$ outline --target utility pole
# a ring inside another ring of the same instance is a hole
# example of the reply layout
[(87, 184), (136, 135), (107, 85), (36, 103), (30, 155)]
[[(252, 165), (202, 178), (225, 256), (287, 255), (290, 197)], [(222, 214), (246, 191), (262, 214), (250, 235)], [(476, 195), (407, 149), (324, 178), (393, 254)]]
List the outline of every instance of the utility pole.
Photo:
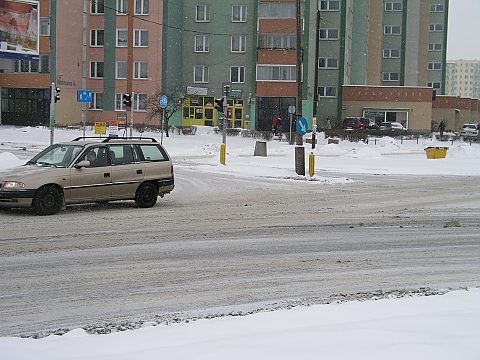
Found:
[(127, 37), (128, 35), (127, 44), (127, 94), (131, 94), (131, 98), (130, 109), (129, 109), (127, 105), (127, 112), (130, 110), (130, 138), (133, 134), (133, 111), (135, 102), (134, 95), (132, 90), (133, 76), (133, 33), (134, 7), (134, 1), (128, 1), (128, 2)]
[[(301, 25), (301, 13), (300, 0), (296, 0), (296, 91), (296, 120), (297, 124), (302, 115), (302, 54), (303, 56), (301, 36), (302, 32)], [(305, 175), (305, 149), (303, 146), (303, 139), (301, 135), (296, 132), (296, 144), (298, 145), (295, 149), (295, 167), (297, 175)]]

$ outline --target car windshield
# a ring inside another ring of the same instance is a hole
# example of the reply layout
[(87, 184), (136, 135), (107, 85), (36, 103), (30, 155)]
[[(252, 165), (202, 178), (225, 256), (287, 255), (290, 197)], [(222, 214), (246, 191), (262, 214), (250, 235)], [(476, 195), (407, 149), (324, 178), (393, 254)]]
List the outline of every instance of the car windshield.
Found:
[(462, 127), (465, 129), (476, 129), (476, 126), (472, 124), (467, 124)]
[(60, 167), (68, 167), (78, 154), (83, 148), (83, 146), (75, 145), (68, 145), (54, 144), (45, 149), (27, 162), (27, 165), (49, 166)]

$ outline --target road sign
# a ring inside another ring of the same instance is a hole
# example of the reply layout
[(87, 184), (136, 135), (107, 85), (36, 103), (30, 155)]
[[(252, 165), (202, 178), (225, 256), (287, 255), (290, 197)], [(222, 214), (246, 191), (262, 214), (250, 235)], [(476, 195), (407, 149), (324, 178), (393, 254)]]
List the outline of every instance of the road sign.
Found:
[(294, 105), (290, 105), (288, 108), (288, 113), (290, 114), (294, 114), (296, 110), (296, 107)]
[(165, 109), (167, 105), (168, 101), (168, 99), (166, 95), (162, 95), (160, 99), (160, 105), (162, 109)]
[(92, 91), (90, 90), (77, 90), (77, 102), (92, 102)]
[(303, 118), (299, 118), (296, 125), (297, 131), (301, 136), (305, 135), (307, 133), (308, 129), (308, 123), (306, 119), (302, 117)]

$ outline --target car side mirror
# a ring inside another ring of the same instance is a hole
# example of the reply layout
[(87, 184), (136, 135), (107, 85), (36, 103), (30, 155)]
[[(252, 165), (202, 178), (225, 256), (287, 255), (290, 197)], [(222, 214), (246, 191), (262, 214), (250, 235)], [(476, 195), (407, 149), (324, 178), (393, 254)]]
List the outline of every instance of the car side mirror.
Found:
[(90, 165), (90, 161), (86, 160), (81, 160), (83, 161), (80, 161), (73, 166), (76, 168), (89, 167)]

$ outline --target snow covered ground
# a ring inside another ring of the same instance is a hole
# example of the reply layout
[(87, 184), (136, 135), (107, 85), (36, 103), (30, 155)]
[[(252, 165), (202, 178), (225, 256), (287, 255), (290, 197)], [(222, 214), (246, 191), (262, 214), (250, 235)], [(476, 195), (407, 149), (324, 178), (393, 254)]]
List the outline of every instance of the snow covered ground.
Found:
[[(434, 296), (419, 296), (319, 305), (259, 313), (246, 316), (233, 316), (163, 325), (146, 324), (142, 329), (103, 335), (87, 335), (81, 328), (60, 336), (53, 335), (42, 339), (0, 338), (0, 359), (247, 359), (404, 359), (480, 359), (480, 288), (471, 288)], [(305, 144), (306, 157), (312, 152), (315, 156), (315, 176), (298, 176), (295, 172), (294, 146), (275, 140), (267, 142), (267, 157), (253, 156), (256, 141), (263, 140), (244, 137), (227, 137), (226, 166), (219, 164), (219, 149), (223, 138), (208, 128), (200, 128), (195, 135), (171, 135), (163, 138), (163, 142), (173, 159), (175, 167), (193, 168), (197, 171), (213, 172), (241, 177), (272, 177), (290, 180), (318, 181), (323, 184), (352, 181), (348, 178), (363, 174), (395, 174), (411, 176), (480, 176), (480, 144), (460, 141), (439, 142), (431, 138), (404, 140), (388, 138), (371, 139), (368, 144), (342, 141), (338, 144), (328, 144), (323, 134), (319, 134), (317, 147), (312, 150), (310, 144)], [(0, 169), (19, 165), (49, 144), (50, 134), (46, 128), (19, 128), (0, 125)], [(427, 159), (424, 149), (431, 146), (449, 147), (446, 159)], [(55, 132), (55, 142), (69, 140), (83, 134), (81, 130), (57, 130)], [(160, 133), (142, 134), (160, 139)], [(86, 136), (93, 136), (93, 129), (87, 129)], [(308, 157), (306, 161), (308, 175)]]

